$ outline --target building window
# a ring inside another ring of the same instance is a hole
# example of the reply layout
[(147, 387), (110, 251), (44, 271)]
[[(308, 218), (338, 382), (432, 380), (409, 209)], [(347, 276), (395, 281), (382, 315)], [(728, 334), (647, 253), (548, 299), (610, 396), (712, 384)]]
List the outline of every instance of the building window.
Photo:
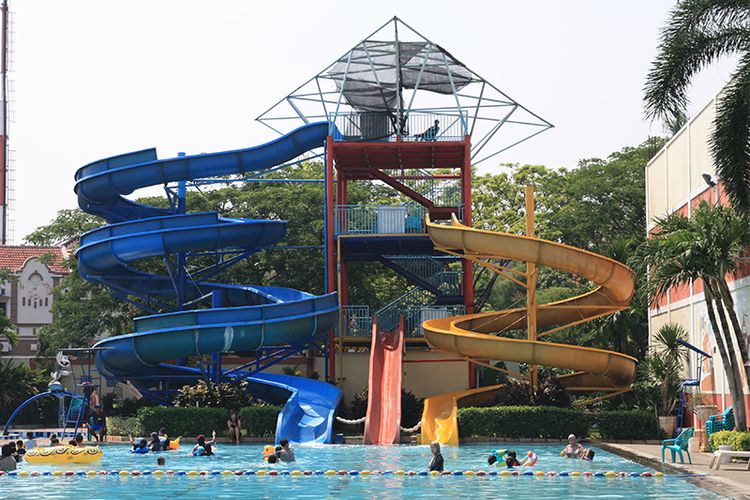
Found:
[(22, 306), (26, 306), (26, 298), (24, 297), (22, 297)]
[(44, 302), (45, 307), (48, 307), (49, 305), (49, 298), (47, 297), (45, 297)]

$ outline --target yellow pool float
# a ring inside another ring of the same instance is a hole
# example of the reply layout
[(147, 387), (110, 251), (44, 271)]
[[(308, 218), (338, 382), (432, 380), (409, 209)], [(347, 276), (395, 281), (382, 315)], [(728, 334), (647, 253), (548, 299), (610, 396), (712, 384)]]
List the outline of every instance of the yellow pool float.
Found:
[(32, 464), (48, 464), (55, 465), (92, 463), (100, 461), (103, 455), (102, 450), (98, 447), (84, 447), (54, 446), (56, 447), (39, 448), (35, 448), (28, 450), (24, 457), (26, 461)]

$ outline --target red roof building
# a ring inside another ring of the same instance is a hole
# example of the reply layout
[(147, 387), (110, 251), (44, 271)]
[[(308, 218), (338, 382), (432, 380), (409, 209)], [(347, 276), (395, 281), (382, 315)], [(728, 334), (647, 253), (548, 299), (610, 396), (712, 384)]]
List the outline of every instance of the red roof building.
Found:
[(0, 314), (7, 315), (18, 329), (20, 340), (13, 348), (5, 339), (0, 340), (0, 357), (27, 361), (35, 357), (37, 348), (37, 334), (40, 328), (54, 320), (51, 310), (54, 298), (52, 289), (71, 271), (64, 263), (72, 254), (64, 247), (10, 246), (0, 246), (0, 268), (10, 272), (16, 277), (12, 281), (0, 284)]

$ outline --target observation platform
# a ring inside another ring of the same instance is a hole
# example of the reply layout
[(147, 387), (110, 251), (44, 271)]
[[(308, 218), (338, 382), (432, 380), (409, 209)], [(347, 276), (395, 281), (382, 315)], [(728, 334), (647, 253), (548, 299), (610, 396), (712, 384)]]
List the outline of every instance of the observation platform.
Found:
[(337, 170), (346, 176), (348, 180), (365, 180), (376, 179), (371, 170), (410, 169), (445, 169), (462, 168), (467, 160), (469, 137), (461, 141), (397, 142), (334, 142), (333, 153)]

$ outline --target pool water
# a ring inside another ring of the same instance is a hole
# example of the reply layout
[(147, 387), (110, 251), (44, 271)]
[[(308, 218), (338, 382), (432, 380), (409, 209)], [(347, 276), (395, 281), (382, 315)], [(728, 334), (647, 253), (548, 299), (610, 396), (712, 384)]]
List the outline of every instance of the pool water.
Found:
[[(108, 475), (92, 477), (0, 477), (2, 492), (15, 491), (27, 498), (141, 498), (156, 491), (160, 497), (201, 498), (211, 497), (228, 498), (247, 496), (262, 498), (319, 498), (332, 497), (357, 498), (401, 498), (409, 496), (424, 498), (470, 498), (513, 495), (537, 498), (583, 497), (594, 498), (717, 498), (716, 494), (695, 486), (682, 477), (647, 478), (637, 477), (610, 478), (596, 477), (536, 477), (468, 476), (414, 477), (390, 475), (366, 476), (304, 476), (282, 475), (277, 477), (252, 475), (234, 476), (179, 476), (175, 475), (126, 477)], [(430, 458), (428, 446), (400, 446), (320, 445), (295, 447), (297, 463), (269, 466), (262, 461), (262, 445), (224, 445), (217, 446), (217, 454), (212, 457), (191, 457), (188, 446), (179, 451), (141, 455), (130, 454), (128, 445), (109, 445), (104, 448), (104, 457), (100, 463), (77, 466), (64, 466), (63, 470), (152, 471), (157, 469), (156, 456), (165, 456), (167, 465), (161, 469), (174, 471), (275, 470), (282, 474), (295, 470), (310, 471), (341, 470), (424, 471)], [(546, 471), (637, 472), (652, 471), (646, 467), (599, 449), (593, 462), (565, 459), (559, 456), (560, 445), (533, 444), (532, 449), (540, 457), (534, 470)], [(530, 445), (465, 445), (458, 448), (444, 447), (443, 453), (447, 470), (504, 470), (488, 467), (486, 459), (493, 448), (514, 448), (520, 457), (528, 450)], [(21, 463), (18, 470), (43, 472), (61, 470), (53, 466), (37, 466)]]

